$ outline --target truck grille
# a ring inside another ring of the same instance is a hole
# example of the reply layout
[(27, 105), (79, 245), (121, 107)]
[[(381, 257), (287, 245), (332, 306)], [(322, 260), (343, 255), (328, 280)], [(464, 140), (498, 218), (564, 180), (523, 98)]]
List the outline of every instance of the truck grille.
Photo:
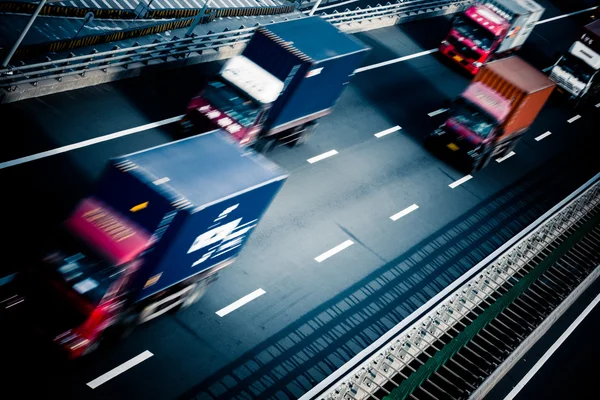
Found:
[(568, 90), (573, 91), (574, 89), (573, 85), (569, 82), (555, 73), (553, 71), (550, 76), (550, 79), (557, 83), (560, 86)]
[(463, 57), (471, 59), (478, 60), (480, 57), (479, 53), (471, 49), (454, 37), (451, 36), (446, 39), (454, 48), (458, 54), (463, 56)]

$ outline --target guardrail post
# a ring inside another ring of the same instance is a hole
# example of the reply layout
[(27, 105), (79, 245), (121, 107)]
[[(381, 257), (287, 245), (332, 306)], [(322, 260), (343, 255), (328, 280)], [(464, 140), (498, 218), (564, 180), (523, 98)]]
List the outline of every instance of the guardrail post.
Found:
[[(68, 62), (64, 64), (65, 66), (65, 68), (58, 71), (56, 71), (60, 74), (64, 73), (68, 68), (67, 68), (69, 64)], [(67, 55), (66, 59), (69, 59), (75, 56), (75, 54), (71, 52)], [(55, 78), (60, 82), (62, 81), (62, 77), (58, 76), (60, 77)], [(52, 61), (48, 58), (50, 57), (47, 57), (48, 61)]]
[(32, 15), (30, 19), (10, 51), (2, 63), (2, 67), (7, 67), (9, 62), (21, 43), (24, 38), (33, 24), (39, 13), (44, 6), (48, 0), (41, 0), (36, 9)]
[[(98, 64), (99, 67), (103, 67), (101, 69), (105, 74), (107, 71), (107, 69), (110, 64), (111, 60), (111, 59), (115, 57), (115, 54), (111, 54), (106, 60), (105, 62), (102, 62)], [(112, 47), (111, 51), (113, 51), (121, 49), (121, 47), (117, 45), (116, 45)]]
[[(140, 42), (135, 42), (131, 50), (125, 53), (125, 54), (130, 57), (125, 57), (121, 60), (124, 61), (130, 61), (132, 64), (135, 60), (133, 58), (134, 55), (137, 54), (136, 47), (141, 45), (138, 43)], [(125, 64), (122, 66), (126, 69), (128, 69), (129, 65), (129, 63)]]

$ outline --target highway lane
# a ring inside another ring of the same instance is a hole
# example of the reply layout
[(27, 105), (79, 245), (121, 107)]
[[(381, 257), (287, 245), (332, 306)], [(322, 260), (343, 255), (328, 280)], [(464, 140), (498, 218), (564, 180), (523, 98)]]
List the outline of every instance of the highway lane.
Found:
[(587, 307), (591, 305), (600, 293), (600, 281), (596, 280), (534, 346), (519, 361), (487, 396), (488, 400), (503, 400), (523, 378), (527, 374), (531, 371), (536, 371), (534, 375), (513, 398), (519, 400), (530, 399), (534, 400), (543, 399), (596, 399), (597, 362), (600, 352), (600, 347), (590, 344), (595, 342), (600, 324), (600, 308), (597, 304), (591, 311), (575, 328), (542, 365), (539, 369), (533, 369), (537, 363), (582, 314)]
[[(529, 195), (528, 200), (510, 215), (517, 214), (529, 205), (533, 208), (520, 225), (576, 187), (579, 179), (587, 178), (585, 170), (577, 171), (578, 165), (549, 158), (563, 151), (571, 155), (572, 148), (564, 147), (565, 121), (570, 114), (557, 107), (552, 108), (539, 120), (559, 129), (544, 142), (536, 143), (530, 136), (519, 156), (492, 166), (468, 184), (453, 191), (446, 186), (461, 175), (423, 151), (419, 139), (444, 117), (433, 119), (426, 114), (438, 108), (444, 97), (458, 93), (457, 75), (430, 57), (372, 72), (357, 76), (333, 115), (325, 121), (309, 145), (301, 149), (276, 151), (271, 157), (294, 173), (235, 267), (227, 271), (208, 296), (198, 307), (174, 317), (167, 317), (140, 329), (131, 339), (109, 354), (85, 363), (65, 382), (53, 382), (56, 391), (103, 398), (142, 395), (148, 398), (163, 398), (185, 391), (230, 362), (252, 362), (250, 355), (259, 344), (265, 347), (273, 343), (273, 334), (287, 341), (311, 317), (323, 321), (315, 310), (332, 312), (336, 303), (345, 304), (345, 290), (353, 285), (358, 292), (369, 273), (392, 268), (394, 260), (449, 221), (460, 216), (472, 206), (491, 201), (498, 190), (505, 189), (536, 167), (548, 170), (539, 193)], [(169, 140), (169, 128), (150, 131), (110, 143), (92, 147), (93, 151), (78, 150), (64, 160), (69, 172), (74, 164), (86, 165), (98, 158), (97, 167), (89, 167), (85, 177), (79, 178), (66, 173), (60, 183), (65, 191), (84, 192), (78, 181), (92, 182), (89, 176), (101, 168), (102, 159), (111, 154)], [(147, 349), (157, 355), (118, 378), (92, 391), (84, 383)], [(373, 57), (418, 50), (419, 46), (399, 28), (376, 33), (382, 38), (390, 37), (391, 46), (376, 48)], [(259, 287), (265, 289), (267, 294), (222, 320), (214, 312)], [(357, 239), (356, 244), (320, 264), (314, 263), (314, 257), (347, 239), (349, 233)], [(389, 226), (389, 216), (417, 201), (421, 209)], [(588, 140), (591, 115), (586, 114), (572, 139)], [(309, 166), (305, 159), (334, 148), (341, 154)], [(402, 130), (379, 140), (372, 135), (395, 124), (402, 125)], [(34, 174), (56, 168), (51, 163), (30, 170), (33, 188), (41, 183)], [(350, 343), (347, 357), (377, 335), (370, 331), (362, 343)], [(441, 279), (421, 294), (410, 292), (418, 302), (445, 282)], [(430, 279), (448, 269), (436, 264), (436, 270), (424, 268), (423, 277)], [(385, 323), (389, 324), (410, 312), (411, 306), (408, 302), (406, 308)], [(386, 107), (374, 97), (378, 90), (392, 105)], [(170, 97), (168, 102), (163, 99), (159, 106), (172, 107), (168, 103), (187, 100)], [(146, 95), (146, 100), (158, 109), (158, 100)], [(224, 379), (221, 372), (210, 379), (216, 382)], [(551, 147), (558, 144), (545, 154), (536, 149)], [(134, 105), (145, 112), (141, 100)], [(355, 307), (356, 311), (367, 312), (367, 308)], [(418, 101), (406, 95), (421, 95)], [(553, 183), (557, 190), (548, 196)], [(370, 84), (384, 81), (372, 89)], [(586, 164), (583, 155), (578, 162)], [(507, 220), (499, 218), (495, 225)], [(400, 102), (402, 108), (392, 106)], [(291, 347), (299, 351), (303, 346)]]

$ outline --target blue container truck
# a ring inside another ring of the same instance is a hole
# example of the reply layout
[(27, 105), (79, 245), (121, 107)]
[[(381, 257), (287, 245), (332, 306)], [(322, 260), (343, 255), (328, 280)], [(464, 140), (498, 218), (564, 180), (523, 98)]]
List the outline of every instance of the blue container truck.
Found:
[(277, 142), (295, 145), (305, 143), (309, 135), (315, 128), (319, 119), (329, 114), (340, 97), (355, 69), (361, 65), (370, 49), (355, 38), (340, 31), (328, 22), (319, 17), (306, 17), (262, 26), (257, 29), (241, 54), (228, 60), (217, 77), (207, 83), (200, 94), (192, 99), (181, 124), (185, 131), (197, 133), (218, 127), (227, 131), (242, 145), (255, 145), (260, 151), (272, 148)]
[(152, 319), (166, 312), (189, 306), (197, 301), (216, 278), (219, 271), (232, 263), (240, 253), (249, 236), (288, 176), (278, 166), (253, 151), (244, 150), (224, 131), (215, 131), (117, 158), (110, 161), (91, 196), (81, 201), (69, 217), (39, 264), (31, 266), (26, 275), (28, 291), (25, 298), (35, 314), (34, 323), (36, 330), (55, 342), (71, 359), (93, 351), (104, 339), (118, 337), (136, 325)]

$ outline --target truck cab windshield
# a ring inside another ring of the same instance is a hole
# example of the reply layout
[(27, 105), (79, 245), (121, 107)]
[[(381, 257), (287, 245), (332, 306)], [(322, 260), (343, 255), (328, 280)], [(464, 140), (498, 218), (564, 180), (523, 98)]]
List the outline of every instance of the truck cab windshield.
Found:
[(582, 60), (575, 56), (567, 52), (561, 59), (558, 64), (559, 67), (568, 73), (574, 76), (580, 81), (585, 83), (589, 82), (595, 72), (594, 69)]
[(463, 15), (456, 17), (454, 23), (454, 27), (460, 34), (474, 42), (477, 46), (486, 51), (490, 51), (496, 38), (490, 31), (479, 25), (471, 19)]
[(451, 117), (474, 133), (483, 138), (487, 138), (493, 131), (498, 122), (495, 119), (487, 113), (475, 105), (461, 98), (459, 98), (454, 104), (452, 111)]
[(246, 127), (251, 126), (254, 122), (259, 111), (259, 107), (254, 100), (236, 88), (217, 80), (209, 82), (204, 91), (203, 96), (212, 106), (234, 119), (240, 124)]

